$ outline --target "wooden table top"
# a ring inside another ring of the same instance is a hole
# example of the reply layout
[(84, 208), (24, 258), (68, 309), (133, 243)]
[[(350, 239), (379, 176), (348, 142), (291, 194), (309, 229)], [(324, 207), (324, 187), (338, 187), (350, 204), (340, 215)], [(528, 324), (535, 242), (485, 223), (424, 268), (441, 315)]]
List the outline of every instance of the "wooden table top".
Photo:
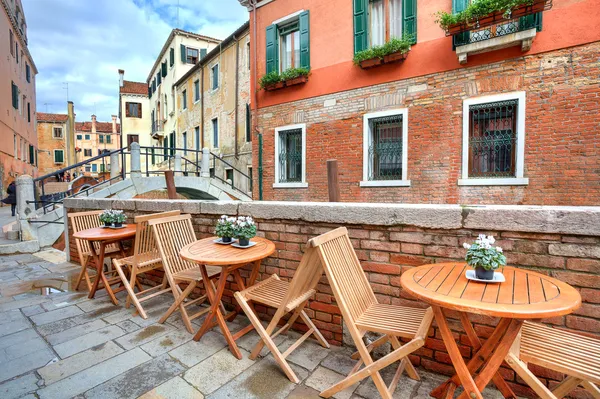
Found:
[(275, 251), (275, 244), (269, 240), (261, 237), (254, 237), (249, 241), (258, 243), (255, 246), (243, 249), (234, 247), (230, 245), (217, 244), (212, 241), (218, 237), (209, 237), (190, 244), (182, 248), (180, 252), (180, 256), (187, 260), (201, 264), (208, 265), (223, 266), (245, 264), (268, 257)]
[(136, 232), (136, 224), (127, 224), (124, 228), (116, 229), (112, 228), (98, 227), (79, 231), (73, 235), (74, 238), (91, 241), (101, 241), (114, 240), (127, 239), (135, 236)]
[(522, 319), (535, 319), (559, 316), (571, 313), (581, 305), (581, 297), (578, 291), (569, 285), (546, 275), (527, 270), (507, 266), (497, 270), (503, 273), (506, 281), (502, 283), (485, 283), (469, 280), (464, 276), (469, 267), (464, 263), (442, 263), (415, 267), (403, 273), (401, 277), (401, 284), (404, 289), (419, 299), (444, 308), (492, 316)]

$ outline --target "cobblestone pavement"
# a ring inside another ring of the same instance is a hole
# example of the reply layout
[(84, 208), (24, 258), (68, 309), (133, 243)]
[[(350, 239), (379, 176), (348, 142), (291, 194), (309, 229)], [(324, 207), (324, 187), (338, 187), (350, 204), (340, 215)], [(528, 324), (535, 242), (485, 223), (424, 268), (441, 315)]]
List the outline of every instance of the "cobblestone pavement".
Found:
[[(267, 351), (263, 350), (263, 356), (254, 361), (248, 359), (249, 352), (258, 339), (257, 333), (246, 334), (238, 343), (244, 356), (242, 360), (235, 359), (228, 350), (223, 336), (216, 330), (210, 331), (198, 342), (194, 342), (177, 315), (173, 316), (164, 324), (157, 324), (158, 320), (171, 303), (172, 297), (164, 295), (145, 302), (149, 318), (145, 320), (124, 307), (124, 294), (119, 292), (120, 306), (114, 306), (101, 291), (96, 299), (88, 300), (87, 294), (80, 292), (65, 292), (42, 296), (39, 291), (31, 291), (32, 281), (64, 277), (70, 282), (80, 266), (65, 262), (63, 254), (57, 251), (48, 251), (32, 255), (0, 256), (0, 399), (21, 398), (177, 398), (317, 398), (320, 391), (340, 380), (352, 367), (349, 348), (324, 349), (312, 341), (307, 341), (287, 358), (301, 381), (298, 385), (288, 381)], [(422, 380), (418, 382), (403, 376), (394, 397), (415, 399), (428, 398), (428, 393), (445, 378), (419, 369)], [(339, 399), (379, 398), (371, 380), (364, 380), (334, 396)], [(278, 344), (282, 349), (290, 345), (295, 335), (277, 337)], [(241, 316), (229, 325), (233, 332), (249, 323)], [(485, 393), (484, 398), (501, 398), (497, 391), (490, 390)], [(394, 370), (388, 368), (383, 377), (389, 381)], [(199, 327), (201, 320), (195, 320), (194, 324)]]

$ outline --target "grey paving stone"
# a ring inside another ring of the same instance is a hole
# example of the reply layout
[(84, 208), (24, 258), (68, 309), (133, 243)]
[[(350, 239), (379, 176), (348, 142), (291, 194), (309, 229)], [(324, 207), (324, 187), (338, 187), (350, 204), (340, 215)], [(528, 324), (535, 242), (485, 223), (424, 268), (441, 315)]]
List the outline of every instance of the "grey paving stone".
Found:
[[(305, 383), (308, 386), (320, 392), (343, 380), (345, 376), (324, 367), (318, 367), (307, 379)], [(336, 393), (333, 397), (337, 399), (350, 399), (352, 394), (359, 384), (357, 383), (341, 391)]]
[(31, 319), (36, 325), (41, 325), (46, 324), (60, 320), (69, 318), (83, 313), (83, 311), (76, 306), (74, 305), (54, 310), (44, 313), (32, 316)]
[(226, 346), (226, 342), (224, 337), (221, 334), (214, 331), (210, 331), (204, 335), (199, 342), (194, 341), (190, 341), (169, 352), (170, 355), (175, 358), (188, 367), (191, 367), (217, 352)]
[(304, 385), (298, 385), (287, 397), (286, 399), (322, 399), (319, 395), (319, 391)]
[(21, 343), (39, 336), (34, 329), (25, 329), (27, 330), (22, 330), (13, 334), (5, 336), (0, 338), (0, 350), (15, 345), (20, 345)]
[(54, 346), (54, 349), (59, 356), (63, 359), (77, 353), (122, 336), (125, 332), (117, 326), (112, 325), (107, 327), (81, 336)]
[(429, 399), (432, 397), (428, 394), (448, 378), (443, 376), (431, 373), (418, 369), (418, 371), (421, 381), (419, 385), (416, 389), (413, 395), (412, 399)]
[(0, 397), (4, 399), (10, 399), (19, 398), (31, 392), (34, 392), (38, 387), (37, 383), (39, 379), (32, 373), (31, 373), (6, 382), (0, 385)]
[[(421, 382), (410, 379), (404, 372), (400, 379), (392, 397), (398, 399), (410, 398), (417, 389)], [(379, 393), (371, 377), (362, 380), (361, 384), (355, 391), (355, 393), (363, 397), (368, 398), (379, 396)], [(391, 382), (399, 364), (398, 361), (382, 370), (380, 373), (387, 385)]]
[(19, 310), (14, 310), (6, 312), (0, 314), (0, 337), (1, 337), (13, 334), (16, 332), (24, 330), (30, 328), (31, 324), (24, 315), (23, 316)]
[(115, 324), (118, 326), (128, 333), (136, 331), (140, 329), (140, 326), (133, 321), (131, 320), (125, 320), (123, 321)]
[[(330, 354), (330, 350), (323, 347), (315, 341), (311, 339), (307, 339), (287, 357), (287, 360), (301, 366), (306, 369), (313, 370), (318, 366), (320, 362)], [(280, 350), (285, 350), (295, 342), (300, 336), (294, 332), (290, 332), (288, 338), (285, 343), (281, 345)]]
[(92, 388), (109, 380), (151, 359), (148, 355), (138, 348), (121, 354), (57, 382), (42, 389), (37, 392), (41, 399), (54, 399), (69, 398), (87, 391)]
[(91, 399), (117, 398), (122, 399), (131, 399), (136, 398), (150, 389), (158, 386), (180, 373), (186, 368), (166, 354), (129, 370), (118, 376), (100, 385), (85, 393), (86, 398)]
[(48, 342), (53, 345), (57, 345), (64, 342), (71, 340), (86, 334), (90, 332), (95, 331), (109, 325), (104, 320), (96, 320), (88, 323), (79, 325), (63, 331), (53, 334), (48, 335), (45, 337)]
[(349, 348), (333, 348), (333, 346), (328, 356), (321, 362), (321, 366), (325, 367), (338, 373), (344, 375), (348, 375), (356, 363), (357, 362), (350, 357), (354, 351)]
[(43, 308), (39, 305), (34, 305), (32, 306), (26, 307), (21, 309), (21, 310), (25, 316), (32, 316), (41, 313), (45, 312), (45, 309)]
[(20, 358), (34, 352), (46, 349), (49, 349), (48, 346), (44, 340), (36, 334), (36, 336), (25, 340), (21, 340), (19, 343), (3, 349), (7, 360), (11, 360)]
[[(279, 398), (284, 398), (296, 388), (297, 385), (288, 380), (271, 356), (269, 356), (256, 363), (222, 387), (207, 397), (212, 399), (221, 398), (252, 399)], [(292, 368), (302, 382), (307, 376), (309, 372), (298, 366), (292, 364)]]
[(94, 298), (93, 300), (89, 300), (76, 304), (80, 309), (85, 312), (91, 312), (100, 309), (111, 307), (122, 309), (122, 306), (114, 305), (108, 296), (103, 298)]
[(47, 364), (51, 360), (55, 358), (55, 355), (48, 349), (43, 349), (10, 361), (10, 367), (0, 367), (0, 382), (7, 380), (19, 375), (23, 374), (41, 367)]
[[(260, 339), (260, 337), (257, 332), (253, 330), (245, 335), (239, 339), (236, 343), (239, 347), (251, 352)], [(274, 340), (275, 344), (281, 349), (286, 339), (286, 337), (282, 335), (278, 335)], [(265, 345), (258, 356), (263, 357), (270, 353), (269, 349)]]
[(184, 344), (192, 339), (193, 335), (186, 330), (175, 330), (177, 331), (172, 331), (167, 334), (157, 338), (143, 345), (141, 345), (141, 349), (153, 357), (160, 355), (174, 349), (179, 346)]
[(109, 341), (74, 355), (68, 358), (48, 365), (39, 369), (38, 372), (45, 382), (47, 386), (55, 382), (68, 377), (74, 374), (104, 361), (120, 354), (125, 351), (113, 342)]
[(137, 399), (202, 399), (205, 397), (201, 393), (186, 382), (180, 377), (175, 377), (146, 393)]
[(184, 375), (184, 379), (194, 386), (205, 395), (207, 395), (215, 391), (248, 368), (256, 363), (248, 358), (249, 353), (242, 349), (242, 358), (240, 361), (232, 355), (228, 348), (225, 348), (188, 370)]
[(118, 344), (127, 350), (134, 348), (134, 347), (142, 345), (157, 338), (165, 335), (170, 332), (175, 330), (169, 325), (158, 324), (154, 324), (123, 336), (115, 341), (118, 343)]

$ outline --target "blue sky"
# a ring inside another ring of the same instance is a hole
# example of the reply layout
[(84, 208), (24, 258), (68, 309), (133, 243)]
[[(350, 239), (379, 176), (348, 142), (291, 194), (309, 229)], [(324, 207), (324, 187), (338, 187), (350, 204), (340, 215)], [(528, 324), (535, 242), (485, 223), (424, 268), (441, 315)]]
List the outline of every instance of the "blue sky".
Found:
[[(28, 28), (29, 48), (39, 72), (36, 79), (38, 112), (66, 113), (67, 90), (64, 83), (68, 81), (68, 98), (74, 102), (78, 121), (88, 121), (94, 112), (100, 121), (110, 121), (111, 115), (118, 114), (118, 69), (125, 69), (125, 80), (144, 81), (170, 32), (175, 27), (221, 39), (226, 37), (248, 19), (247, 10), (234, 0), (22, 0)], [(179, 8), (179, 24), (176, 16)]]

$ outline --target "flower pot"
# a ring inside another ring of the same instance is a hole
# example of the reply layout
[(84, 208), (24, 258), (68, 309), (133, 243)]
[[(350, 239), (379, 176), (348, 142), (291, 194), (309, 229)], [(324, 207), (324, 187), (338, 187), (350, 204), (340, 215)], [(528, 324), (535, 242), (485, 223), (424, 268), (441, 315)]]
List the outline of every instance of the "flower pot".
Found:
[(104, 222), (104, 226), (107, 227), (111, 227), (112, 223), (113, 222)]
[(285, 87), (299, 84), (306, 83), (308, 79), (307, 76), (299, 76), (299, 77), (285, 81)]
[(284, 87), (285, 86), (284, 82), (278, 82), (264, 87), (264, 89), (268, 91), (280, 89)]
[(383, 62), (386, 63), (400, 62), (405, 60), (407, 55), (407, 53), (403, 53), (399, 51), (398, 52), (389, 54), (385, 56), (384, 57)]
[(119, 228), (122, 227), (122, 222), (114, 222), (114, 226), (115, 228)]
[(476, 267), (475, 270), (476, 277), (481, 280), (493, 280), (494, 278), (494, 271), (493, 269), (487, 270), (482, 267)]
[(378, 57), (370, 59), (361, 61), (360, 63), (360, 67), (363, 69), (368, 69), (382, 64), (383, 62), (383, 60), (379, 58), (376, 58)]
[(249, 239), (247, 238), (239, 238), (239, 245), (242, 246), (248, 246), (249, 244)]
[(232, 242), (232, 238), (230, 237), (222, 237), (221, 239), (223, 243), (228, 243)]

